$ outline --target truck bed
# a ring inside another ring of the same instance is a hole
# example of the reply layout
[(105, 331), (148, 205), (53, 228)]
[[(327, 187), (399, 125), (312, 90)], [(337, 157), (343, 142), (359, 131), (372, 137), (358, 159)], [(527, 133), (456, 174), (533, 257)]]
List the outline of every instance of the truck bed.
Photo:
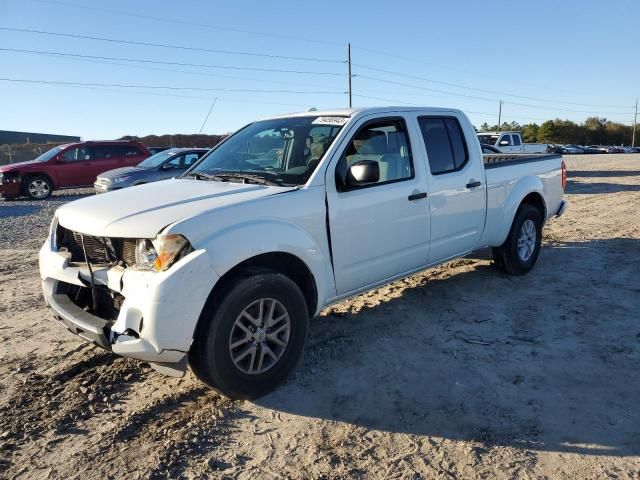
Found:
[[(517, 207), (522, 197), (517, 191), (529, 192), (536, 191), (542, 195), (546, 204), (546, 220), (556, 214), (561, 205), (563, 193), (561, 178), (562, 156), (557, 154), (493, 154), (483, 155), (487, 187), (487, 212), (483, 244), (493, 246), (500, 245), (506, 237), (511, 224), (512, 214), (513, 209)], [(515, 206), (509, 203), (509, 199), (516, 202)]]

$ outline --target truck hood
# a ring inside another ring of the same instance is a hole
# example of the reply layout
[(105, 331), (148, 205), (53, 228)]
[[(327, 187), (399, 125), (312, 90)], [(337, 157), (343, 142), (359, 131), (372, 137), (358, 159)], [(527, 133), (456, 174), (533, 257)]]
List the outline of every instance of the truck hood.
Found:
[(164, 181), (146, 184), (84, 198), (64, 205), (56, 211), (59, 224), (68, 229), (89, 235), (120, 238), (153, 238), (165, 227), (177, 221), (191, 217), (210, 210), (293, 190), (296, 188), (188, 179), (172, 179)]

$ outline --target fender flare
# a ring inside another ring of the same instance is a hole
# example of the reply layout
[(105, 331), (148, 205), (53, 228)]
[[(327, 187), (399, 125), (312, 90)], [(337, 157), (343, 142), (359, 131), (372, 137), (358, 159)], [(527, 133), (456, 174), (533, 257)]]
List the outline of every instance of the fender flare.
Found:
[(516, 215), (518, 209), (526, 197), (533, 193), (539, 195), (544, 208), (543, 219), (546, 219), (546, 215), (547, 207), (544, 194), (544, 187), (542, 181), (536, 176), (528, 176), (519, 180), (509, 193), (504, 205), (503, 209), (505, 221), (503, 224), (499, 237), (502, 240), (498, 243), (502, 244), (508, 235)]
[(195, 240), (193, 244), (194, 249), (204, 248), (208, 252), (211, 267), (221, 278), (236, 266), (250, 259), (263, 254), (274, 253), (285, 253), (295, 256), (304, 263), (311, 273), (317, 289), (318, 309), (326, 299), (335, 296), (335, 286), (333, 282), (333, 270), (331, 264), (326, 260), (329, 256), (309, 233), (296, 225), (279, 219), (266, 219), (259, 221), (243, 222), (214, 232), (211, 236)]

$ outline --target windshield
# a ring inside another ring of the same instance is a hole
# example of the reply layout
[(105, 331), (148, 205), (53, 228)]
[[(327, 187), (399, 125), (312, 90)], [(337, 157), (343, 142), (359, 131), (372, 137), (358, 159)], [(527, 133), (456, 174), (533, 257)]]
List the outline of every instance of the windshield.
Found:
[(34, 159), (34, 161), (39, 162), (45, 162), (51, 159), (64, 149), (62, 148), (64, 147), (54, 147)]
[(223, 181), (235, 181), (263, 183), (287, 186), (295, 186), (304, 184), (314, 171), (327, 150), (348, 118), (332, 116), (333, 117), (293, 117), (255, 122), (240, 130), (211, 152), (185, 175)]
[(482, 135), (482, 134), (477, 136), (481, 144), (486, 145), (495, 145), (499, 137), (498, 135), (486, 135), (488, 134)]
[(149, 157), (137, 165), (139, 167), (149, 169), (158, 167), (175, 154), (180, 151), (177, 149), (171, 149), (167, 150), (164, 150)]

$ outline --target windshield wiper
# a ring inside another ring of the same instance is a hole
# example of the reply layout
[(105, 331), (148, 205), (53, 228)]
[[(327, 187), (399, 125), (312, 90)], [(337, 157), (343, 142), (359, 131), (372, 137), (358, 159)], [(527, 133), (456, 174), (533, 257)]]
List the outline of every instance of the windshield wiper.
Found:
[(249, 183), (265, 185), (278, 185), (279, 182), (272, 180), (266, 179), (262, 176), (244, 173), (218, 173), (216, 174), (206, 174), (208, 179), (209, 178), (220, 181), (242, 180), (242, 183)]
[(218, 180), (215, 175), (199, 172), (189, 172), (187, 175), (191, 176), (197, 179), (208, 180)]

